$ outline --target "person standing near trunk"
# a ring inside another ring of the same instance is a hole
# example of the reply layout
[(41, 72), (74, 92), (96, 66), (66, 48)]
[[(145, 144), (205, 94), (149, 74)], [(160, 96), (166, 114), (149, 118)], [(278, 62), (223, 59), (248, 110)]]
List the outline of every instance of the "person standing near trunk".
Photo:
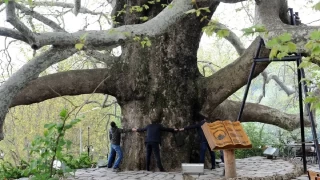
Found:
[[(131, 132), (136, 129), (121, 129), (117, 127), (115, 122), (111, 122), (111, 128), (109, 132), (109, 136), (111, 144), (110, 148), (110, 152), (108, 160), (108, 168), (112, 168), (112, 163), (113, 165), (113, 172), (118, 172), (120, 171), (119, 166), (123, 157), (123, 155), (121, 147), (120, 148), (121, 133)], [(114, 163), (114, 160), (117, 154), (117, 158)]]
[(180, 128), (179, 131), (189, 130), (191, 129), (195, 129), (197, 130), (200, 142), (200, 163), (204, 163), (205, 159), (205, 154), (207, 149), (209, 150), (211, 157), (211, 169), (215, 169), (215, 152), (210, 150), (212, 149), (210, 148), (206, 138), (203, 131), (201, 127), (206, 121), (205, 117), (201, 116), (203, 115), (198, 115), (199, 120), (202, 120), (198, 123), (193, 125), (187, 126), (183, 128)]
[(146, 170), (149, 171), (150, 171), (150, 160), (152, 152), (154, 153), (156, 161), (157, 166), (161, 172), (165, 172), (165, 170), (162, 165), (160, 155), (160, 150), (159, 146), (161, 145), (161, 131), (173, 132), (178, 131), (178, 129), (168, 128), (164, 127), (160, 124), (156, 122), (152, 122), (152, 123), (146, 126), (145, 128), (133, 129), (133, 131), (142, 132), (146, 131), (147, 133), (145, 141), (146, 149)]

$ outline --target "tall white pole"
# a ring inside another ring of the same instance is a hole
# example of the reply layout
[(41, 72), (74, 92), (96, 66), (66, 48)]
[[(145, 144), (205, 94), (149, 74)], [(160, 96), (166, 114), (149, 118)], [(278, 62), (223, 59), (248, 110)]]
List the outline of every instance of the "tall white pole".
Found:
[(79, 134), (80, 148), (79, 150), (80, 154), (78, 155), (81, 155), (82, 151), (82, 132), (81, 127), (80, 125)]

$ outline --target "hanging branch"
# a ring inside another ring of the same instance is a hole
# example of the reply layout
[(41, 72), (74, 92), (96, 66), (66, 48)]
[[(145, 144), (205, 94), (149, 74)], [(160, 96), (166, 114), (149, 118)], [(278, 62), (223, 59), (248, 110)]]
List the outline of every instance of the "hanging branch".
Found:
[(76, 16), (77, 16), (80, 10), (81, 6), (81, 0), (74, 0), (74, 5), (73, 12), (75, 15)]

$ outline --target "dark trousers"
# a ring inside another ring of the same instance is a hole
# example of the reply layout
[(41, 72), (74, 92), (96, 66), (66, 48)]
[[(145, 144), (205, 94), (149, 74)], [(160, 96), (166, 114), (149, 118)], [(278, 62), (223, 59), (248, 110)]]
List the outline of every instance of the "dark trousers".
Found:
[(212, 152), (207, 142), (201, 142), (200, 147), (200, 163), (204, 163), (206, 150), (208, 149), (210, 153), (211, 159), (212, 168), (215, 168), (215, 153), (213, 150)]
[(157, 167), (158, 167), (160, 171), (164, 171), (164, 169), (161, 162), (160, 155), (159, 143), (151, 142), (147, 143), (146, 144), (147, 153), (146, 156), (147, 156), (146, 159), (146, 167), (147, 171), (150, 171), (150, 163), (152, 151), (153, 151), (156, 161)]
[(220, 157), (222, 162), (224, 163), (224, 157), (223, 150), (220, 150)]

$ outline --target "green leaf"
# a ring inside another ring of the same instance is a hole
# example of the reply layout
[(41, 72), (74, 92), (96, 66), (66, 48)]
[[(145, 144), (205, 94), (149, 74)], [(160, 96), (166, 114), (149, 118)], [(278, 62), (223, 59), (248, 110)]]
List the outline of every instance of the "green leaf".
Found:
[(151, 41), (149, 39), (146, 43), (146, 46), (149, 47), (151, 46)]
[(269, 48), (275, 47), (273, 46), (279, 45), (279, 43), (276, 38), (274, 38), (270, 40), (266, 43), (266, 46)]
[(146, 10), (149, 9), (149, 6), (145, 4), (143, 6)]
[(192, 10), (187, 10), (189, 11), (185, 12), (185, 14), (189, 14), (197, 12), (196, 11), (196, 9), (190, 9)]
[(305, 46), (306, 49), (310, 51), (311, 50), (313, 49), (313, 42), (309, 41)]
[(315, 46), (317, 47), (313, 48), (312, 53), (314, 55), (320, 55), (320, 46)]
[(49, 130), (56, 126), (56, 124), (54, 123), (48, 123), (50, 124), (45, 124), (44, 127), (45, 128)]
[(287, 33), (285, 33), (279, 36), (279, 40), (283, 42), (287, 42), (291, 40), (291, 34)]
[(282, 58), (288, 55), (287, 52), (281, 52), (277, 54), (277, 58), (281, 60)]
[(140, 42), (143, 48), (145, 47), (146, 41), (142, 41)]
[(272, 48), (272, 49), (269, 55), (269, 58), (272, 59), (277, 56), (278, 50), (277, 48)]
[(310, 66), (312, 63), (308, 61), (302, 61), (299, 66), (298, 68), (303, 68), (310, 67)]
[(82, 120), (80, 119), (75, 119), (71, 120), (70, 124), (74, 125), (75, 124), (76, 124)]
[(296, 44), (295, 44), (292, 42), (288, 42), (288, 45), (287, 43), (289, 50), (289, 52), (296, 52), (297, 48)]
[(75, 48), (78, 50), (82, 50), (84, 46), (84, 44), (82, 43), (77, 43), (76, 45), (75, 43)]
[(136, 36), (132, 39), (135, 41), (140, 41), (142, 39), (138, 36)]
[(314, 31), (310, 34), (310, 38), (313, 40), (319, 40), (320, 38), (320, 31)]
[(199, 8), (200, 11), (204, 11), (210, 13), (211, 12), (209, 8), (210, 7), (206, 7), (202, 8)]
[(146, 16), (144, 16), (139, 18), (141, 19), (139, 20), (146, 21), (148, 20), (148, 17)]
[(230, 32), (226, 29), (221, 29), (223, 30), (219, 30), (217, 33), (217, 36), (221, 38), (223, 38), (229, 36)]
[(28, 0), (29, 7), (30, 6), (34, 5), (33, 4), (33, 1), (32, 0)]
[(162, 8), (164, 8), (169, 5), (165, 4), (161, 4)]
[(61, 116), (59, 117), (66, 118), (68, 111), (67, 113), (67, 109), (63, 109), (61, 110), (59, 115)]
[(196, 10), (196, 15), (197, 17), (200, 16), (201, 12), (198, 10)]
[(148, 1), (149, 4), (155, 4), (155, 1)]

